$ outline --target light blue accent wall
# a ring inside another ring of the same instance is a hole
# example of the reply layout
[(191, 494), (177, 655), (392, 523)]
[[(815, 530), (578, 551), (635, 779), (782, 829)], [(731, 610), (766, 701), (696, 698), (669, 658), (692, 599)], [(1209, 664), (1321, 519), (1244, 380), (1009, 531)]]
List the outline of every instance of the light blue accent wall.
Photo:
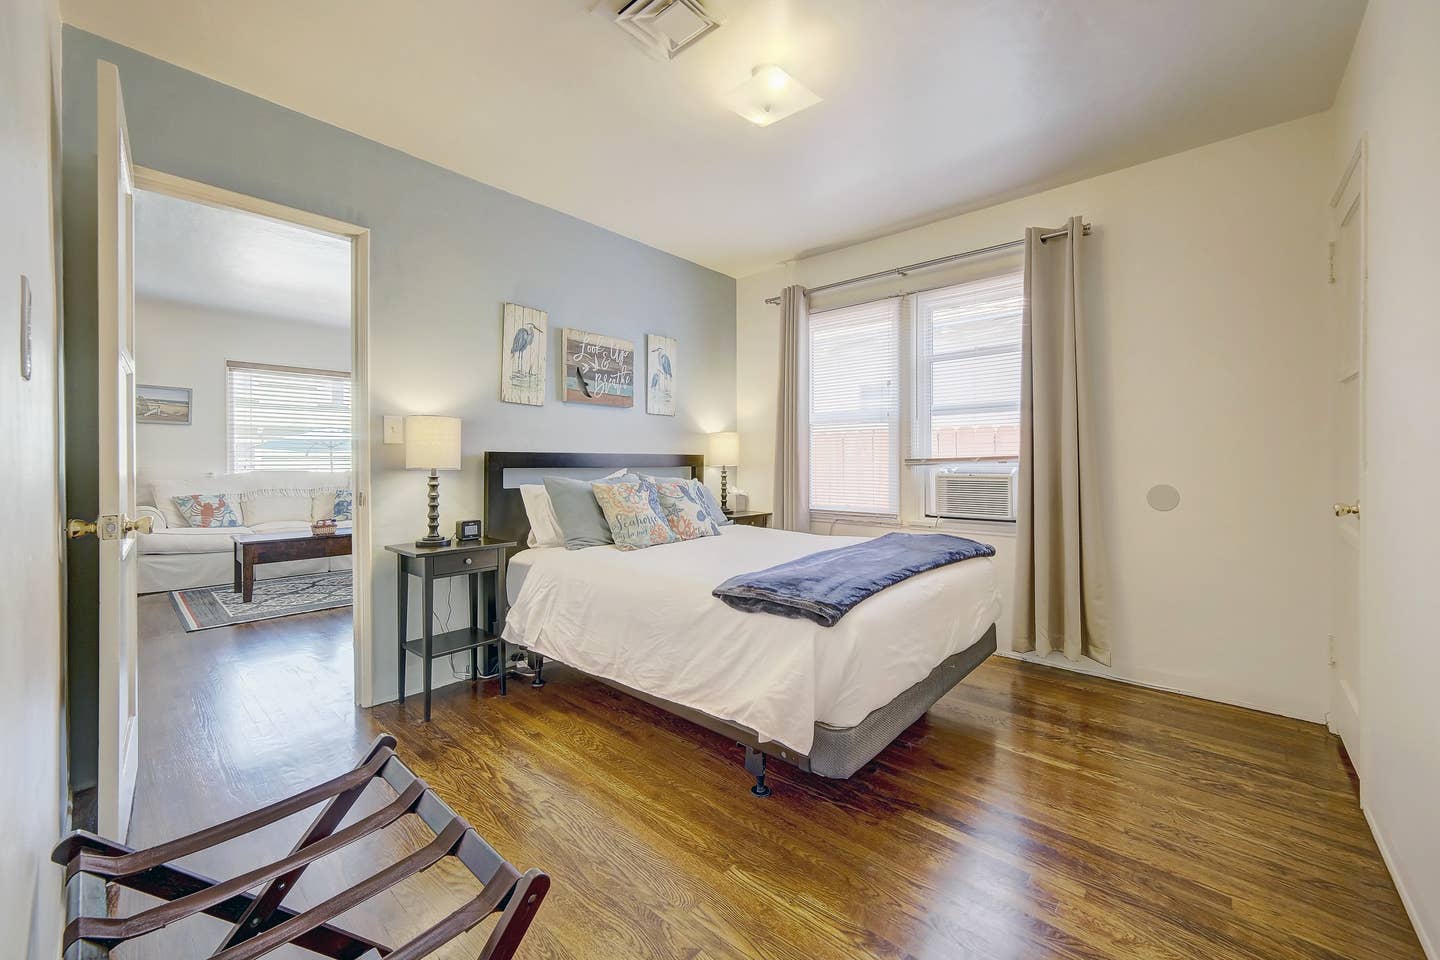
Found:
[[(463, 417), (464, 470), (441, 475), (442, 529), (452, 529), (455, 519), (482, 517), (481, 454), (486, 450), (704, 453), (704, 434), (736, 426), (734, 279), (77, 29), (63, 29), (63, 197), (68, 505), (71, 517), (94, 515), (96, 501), (95, 62), (103, 58), (119, 67), (136, 164), (368, 227), (372, 232), (370, 373), (375, 583), (358, 585), (373, 610), (375, 688), (380, 700), (394, 697), (394, 559), (379, 548), (423, 534), (425, 475), (403, 470), (403, 447), (381, 443), (383, 414), (430, 413)], [(633, 340), (637, 347), (637, 379), (643, 379), (643, 336), (655, 332), (678, 339), (678, 417), (646, 415), (641, 389), (634, 408), (622, 410), (561, 403), (553, 366), (544, 407), (502, 404), (499, 397), (501, 306), (507, 300), (549, 311), (551, 358), (558, 356), (559, 330), (569, 326)], [(73, 752), (77, 787), (93, 781), (96, 679), (96, 545), (80, 541), (70, 552), (70, 661)], [(456, 102), (453, 123), (465, 124), (467, 104)], [(526, 145), (502, 141), (494, 150), (525, 149)]]

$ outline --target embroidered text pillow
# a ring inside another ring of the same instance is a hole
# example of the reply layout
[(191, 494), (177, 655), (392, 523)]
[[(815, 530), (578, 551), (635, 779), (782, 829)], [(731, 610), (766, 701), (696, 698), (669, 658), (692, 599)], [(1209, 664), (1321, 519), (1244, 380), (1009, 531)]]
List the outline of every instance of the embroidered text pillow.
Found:
[(635, 550), (654, 545), (675, 542), (680, 539), (672, 530), (665, 518), (654, 483), (644, 479), (593, 482), (591, 486), (596, 500), (602, 511), (616, 545), (621, 550)]
[(203, 494), (196, 493), (171, 498), (177, 509), (190, 527), (239, 527), (243, 525), (237, 512), (232, 505), (232, 497), (227, 494)]

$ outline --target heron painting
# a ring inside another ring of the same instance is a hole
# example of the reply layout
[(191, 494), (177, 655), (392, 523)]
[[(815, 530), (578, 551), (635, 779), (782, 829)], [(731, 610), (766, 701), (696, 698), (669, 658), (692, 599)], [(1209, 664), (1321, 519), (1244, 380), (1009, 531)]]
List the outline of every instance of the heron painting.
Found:
[(501, 401), (533, 405), (544, 405), (546, 388), (547, 313), (537, 309), (507, 302), (503, 310), (501, 393)]
[(673, 338), (647, 333), (647, 381), (646, 410), (648, 414), (675, 416), (677, 407), (676, 398), (675, 370), (677, 357), (677, 341)]

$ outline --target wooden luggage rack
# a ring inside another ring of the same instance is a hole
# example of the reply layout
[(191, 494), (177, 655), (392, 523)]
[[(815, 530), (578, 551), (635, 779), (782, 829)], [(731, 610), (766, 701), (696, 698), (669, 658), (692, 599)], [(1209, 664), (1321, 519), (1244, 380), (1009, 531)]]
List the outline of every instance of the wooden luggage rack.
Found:
[[(334, 960), (419, 960), (497, 912), (501, 914), (479, 955), (480, 960), (506, 960), (514, 954), (549, 889), (549, 876), (533, 868), (523, 873), (506, 861), (397, 757), (393, 737), (381, 734), (356, 768), (334, 779), (250, 813), (149, 849), (136, 850), (85, 831), (76, 831), (58, 844), (51, 859), (67, 868), (67, 925), (64, 935), (64, 960), (104, 960), (114, 947), (201, 913), (233, 924), (210, 960), (252, 960), (288, 944)], [(483, 885), (479, 893), (435, 925), (393, 949), (333, 925), (329, 921), (447, 857), (455, 857)], [(416, 814), (435, 835), (433, 841), (302, 913), (282, 904), (308, 865), (409, 815)], [(176, 860), (255, 831), (322, 802), (326, 804), (287, 857), (219, 882), (174, 864)], [(112, 883), (166, 901), (127, 917), (107, 917), (107, 887)], [(382, 808), (336, 830), (369, 783), (383, 779), (397, 796)]]

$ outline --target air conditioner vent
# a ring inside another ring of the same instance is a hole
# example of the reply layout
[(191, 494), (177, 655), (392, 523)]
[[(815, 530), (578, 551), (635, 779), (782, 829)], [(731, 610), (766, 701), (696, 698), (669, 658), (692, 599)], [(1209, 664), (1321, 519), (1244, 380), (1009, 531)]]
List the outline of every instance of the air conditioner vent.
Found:
[(699, 0), (634, 0), (624, 6), (615, 17), (615, 22), (642, 45), (650, 55), (662, 60), (670, 60), (693, 45), (720, 25), (720, 21), (710, 14)]
[(1017, 467), (1013, 464), (977, 464), (970, 467), (938, 470), (933, 475), (927, 491), (927, 515), (950, 519), (1014, 520)]

